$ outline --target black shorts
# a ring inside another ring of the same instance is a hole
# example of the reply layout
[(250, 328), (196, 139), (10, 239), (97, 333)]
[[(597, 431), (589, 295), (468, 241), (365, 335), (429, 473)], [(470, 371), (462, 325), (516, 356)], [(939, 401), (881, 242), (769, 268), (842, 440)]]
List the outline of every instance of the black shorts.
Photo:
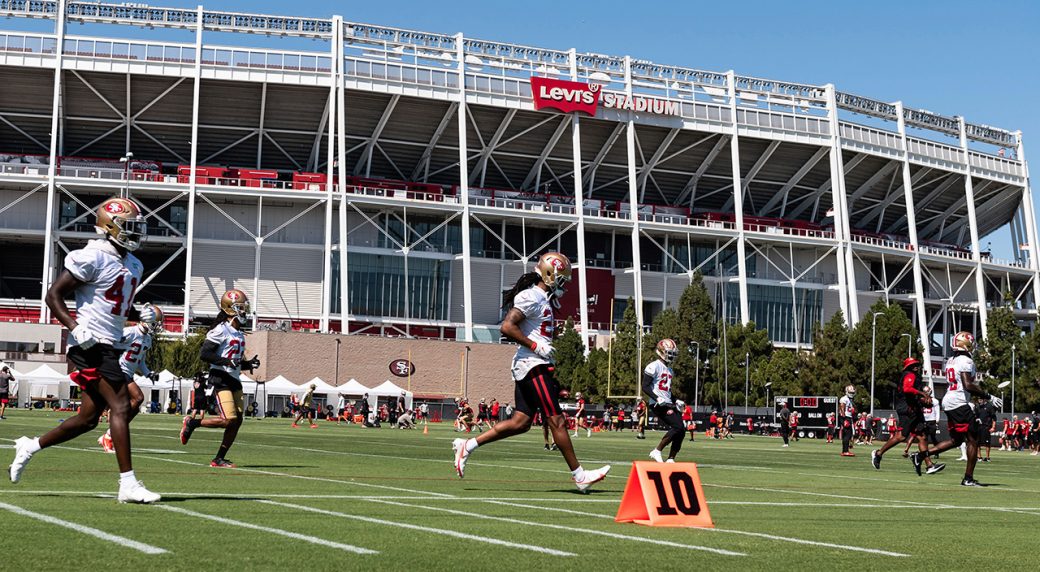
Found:
[(82, 387), (85, 382), (89, 382), (92, 373), (99, 375), (117, 387), (127, 384), (127, 379), (119, 364), (122, 350), (115, 349), (112, 345), (96, 343), (88, 349), (84, 350), (78, 346), (70, 347), (67, 352), (67, 360), (73, 364), (82, 375), (78, 376), (74, 374), (71, 378)]
[(659, 421), (670, 429), (674, 429), (682, 432), (686, 430), (680, 415), (674, 405), (666, 404), (652, 406), (655, 414)]
[(232, 391), (242, 391), (243, 387), (240, 380), (236, 379), (230, 374), (222, 370), (212, 369), (209, 371), (208, 384), (214, 388), (215, 392), (223, 390)]
[(989, 446), (991, 442), (991, 432), (980, 427), (976, 434), (977, 439), (979, 446)]
[(969, 405), (963, 405), (946, 412), (948, 423), (948, 429), (952, 437), (962, 437), (968, 434), (977, 434), (978, 430), (976, 417), (973, 411)]
[(9, 392), (5, 391), (4, 392), (0, 392), (0, 403), (4, 403), (4, 404), (8, 403), (9, 399)]
[(898, 423), (897, 430), (902, 433), (905, 438), (911, 435), (924, 435), (926, 428), (923, 412), (919, 410), (908, 409), (900, 412), (898, 416)]
[(554, 369), (550, 366), (543, 364), (531, 369), (522, 380), (516, 381), (514, 396), (516, 404), (514, 409), (530, 417), (539, 411), (546, 417), (556, 416), (562, 414), (558, 398), (560, 388), (555, 378)]

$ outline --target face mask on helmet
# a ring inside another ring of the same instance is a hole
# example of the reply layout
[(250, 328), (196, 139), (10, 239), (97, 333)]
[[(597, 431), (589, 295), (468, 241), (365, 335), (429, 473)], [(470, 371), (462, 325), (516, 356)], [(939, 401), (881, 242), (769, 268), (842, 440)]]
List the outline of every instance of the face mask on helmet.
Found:
[(566, 291), (566, 285), (571, 279), (571, 269), (569, 260), (563, 254), (557, 253), (547, 253), (541, 257), (538, 263), (537, 268), (542, 280), (548, 288), (548, 294), (554, 300), (553, 305), (558, 308), (558, 300), (563, 297)]
[(134, 202), (128, 199), (112, 198), (102, 203), (98, 208), (96, 226), (98, 232), (106, 236), (115, 244), (129, 251), (138, 249), (147, 233), (147, 224), (138, 207)]

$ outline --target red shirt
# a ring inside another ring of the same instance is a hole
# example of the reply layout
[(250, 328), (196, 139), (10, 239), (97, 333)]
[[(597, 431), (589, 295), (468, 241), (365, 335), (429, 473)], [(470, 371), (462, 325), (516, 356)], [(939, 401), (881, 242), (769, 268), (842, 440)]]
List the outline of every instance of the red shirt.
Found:
[(498, 402), (494, 402), (491, 407), (491, 415), (496, 418), (498, 417), (499, 413), (500, 405)]
[(710, 416), (710, 424), (714, 426), (715, 425), (717, 424), (717, 416), (713, 414), (713, 415)]
[(692, 407), (688, 405), (684, 408), (682, 419), (685, 421), (691, 421), (692, 419)]

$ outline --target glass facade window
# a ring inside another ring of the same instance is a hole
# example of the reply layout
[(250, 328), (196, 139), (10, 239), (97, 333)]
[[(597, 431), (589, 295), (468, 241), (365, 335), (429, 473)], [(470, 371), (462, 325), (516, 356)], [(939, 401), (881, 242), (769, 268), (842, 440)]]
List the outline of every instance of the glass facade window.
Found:
[[(795, 288), (793, 294), (791, 287), (756, 285), (750, 284), (748, 288), (750, 318), (758, 328), (766, 329), (771, 340), (777, 342), (811, 344), (813, 330), (822, 318), (823, 290)], [(725, 288), (726, 294), (725, 315), (731, 323), (740, 322), (740, 306), (739, 289), (734, 285)]]
[[(430, 320), (446, 320), (449, 306), (450, 261), (412, 257), (408, 258), (408, 277), (406, 286), (403, 256), (349, 253), (348, 270), (350, 312), (355, 315), (376, 316)], [(340, 312), (339, 256), (337, 252), (333, 259), (332, 312)]]

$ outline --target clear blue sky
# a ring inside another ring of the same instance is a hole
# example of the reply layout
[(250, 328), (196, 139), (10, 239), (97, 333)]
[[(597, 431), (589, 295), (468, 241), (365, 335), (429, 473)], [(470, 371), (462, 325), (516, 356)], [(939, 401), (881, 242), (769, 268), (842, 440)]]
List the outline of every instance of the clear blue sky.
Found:
[[(444, 33), (462, 32), (470, 37), (551, 48), (624, 55), (669, 64), (816, 84), (834, 83), (839, 89), (887, 101), (901, 100), (907, 105), (949, 115), (963, 115), (968, 121), (1023, 131), (1028, 157), (1040, 157), (1040, 116), (1036, 107), (1040, 86), (1036, 65), (1027, 62), (1040, 48), (1037, 31), (1040, 20), (1040, 2), (1009, 0), (1001, 2), (874, 0), (868, 2), (814, 1), (642, 2), (606, 0), (590, 2), (528, 0), (516, 2), (465, 0), (441, 2), (397, 1), (341, 2), (302, 0), (288, 3), (265, 0), (228, 0), (206, 4), (207, 8), (246, 12), (321, 17), (339, 14), (349, 21)], [(991, 236), (996, 256), (1011, 258), (1006, 232)], [(263, 45), (270, 41), (253, 35), (219, 39), (220, 43)], [(194, 7), (198, 2), (159, 0), (154, 5)]]

